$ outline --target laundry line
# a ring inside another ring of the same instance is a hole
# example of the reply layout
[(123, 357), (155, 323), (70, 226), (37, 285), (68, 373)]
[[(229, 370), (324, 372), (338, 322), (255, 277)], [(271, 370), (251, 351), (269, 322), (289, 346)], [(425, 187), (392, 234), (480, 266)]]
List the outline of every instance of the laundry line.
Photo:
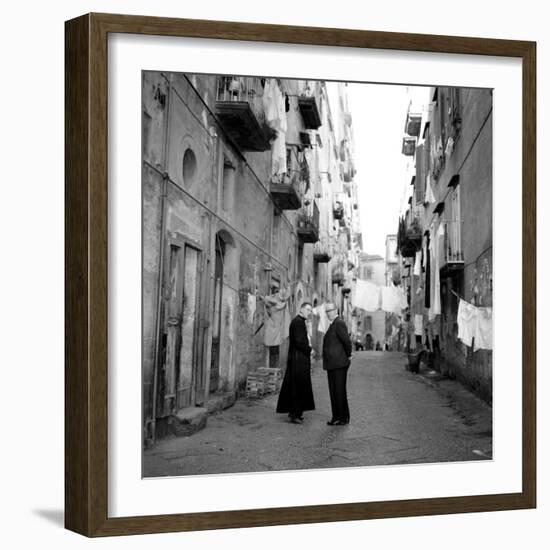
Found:
[(481, 349), (493, 350), (493, 334), (492, 307), (483, 307), (477, 306), (468, 301), (464, 300), (456, 291), (450, 290), (459, 300), (459, 305), (457, 313), (458, 337), (468, 347), (472, 346), (474, 351)]
[(374, 312), (380, 310), (398, 315), (402, 315), (402, 311), (406, 306), (406, 298), (402, 287), (377, 285), (369, 281), (357, 279), (354, 292), (352, 295), (352, 305), (368, 312)]

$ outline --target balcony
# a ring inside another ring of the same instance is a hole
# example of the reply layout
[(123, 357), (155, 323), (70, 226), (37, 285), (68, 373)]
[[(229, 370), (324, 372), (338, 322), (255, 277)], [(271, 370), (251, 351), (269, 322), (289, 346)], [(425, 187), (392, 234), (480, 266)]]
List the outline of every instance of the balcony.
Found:
[(310, 148), (313, 146), (311, 133), (305, 132), (299, 132), (300, 140), (302, 146), (305, 147)]
[(444, 242), (444, 253), (442, 271), (445, 274), (451, 274), (454, 272), (464, 269), (464, 257), (461, 238), (462, 228), (462, 222), (459, 220), (448, 220), (444, 222), (445, 229)]
[(333, 284), (337, 284), (339, 286), (343, 286), (345, 281), (345, 275), (343, 269), (337, 268), (339, 269), (334, 270), (332, 274), (332, 282)]
[(344, 216), (344, 205), (343, 200), (335, 199), (333, 205), (333, 216), (335, 220), (342, 220)]
[(301, 212), (299, 213), (297, 221), (297, 230), (298, 236), (303, 243), (316, 243), (319, 239), (319, 211), (315, 200), (308, 205), (305, 205)]
[(405, 126), (405, 132), (410, 136), (419, 137), (420, 133), (421, 123), (422, 116), (421, 113), (408, 113)]
[(270, 140), (274, 135), (272, 130), (267, 126), (262, 102), (263, 90), (260, 77), (223, 76), (218, 78), (215, 110), (220, 123), (231, 139), (244, 151), (266, 151), (270, 149)]
[(300, 96), (298, 99), (298, 106), (302, 116), (305, 128), (314, 130), (318, 129), (321, 125), (321, 120), (318, 109), (316, 100), (314, 96)]
[(327, 241), (327, 237), (322, 238), (314, 244), (313, 257), (315, 262), (320, 263), (327, 263), (331, 260), (332, 256), (332, 247)]
[(416, 138), (414, 137), (405, 137), (403, 138), (402, 149), (402, 154), (406, 156), (414, 156), (416, 147)]
[(270, 193), (275, 204), (282, 210), (299, 210), (302, 206), (302, 192), (301, 190), (303, 186), (297, 177), (288, 177), (286, 174), (280, 183), (271, 181), (270, 186)]
[(419, 219), (415, 217), (410, 222), (404, 219), (400, 221), (398, 236), (398, 249), (403, 257), (411, 257), (415, 255), (416, 251), (420, 249), (422, 238), (422, 234)]

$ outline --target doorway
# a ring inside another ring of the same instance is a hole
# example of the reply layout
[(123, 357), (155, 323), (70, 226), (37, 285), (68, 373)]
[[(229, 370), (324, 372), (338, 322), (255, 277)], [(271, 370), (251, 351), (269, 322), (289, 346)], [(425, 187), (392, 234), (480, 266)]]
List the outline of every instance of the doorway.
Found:
[(214, 299), (213, 318), (212, 337), (211, 356), (210, 379), (209, 388), (210, 392), (216, 392), (219, 386), (220, 364), (221, 321), (222, 309), (223, 284), (224, 270), (225, 242), (216, 234), (214, 277)]
[(178, 237), (171, 237), (167, 243), (166, 262), (164, 266), (161, 343), (160, 371), (157, 410), (157, 417), (165, 417), (182, 408), (194, 405), (197, 387), (201, 384), (197, 354), (198, 326), (197, 320), (198, 316), (200, 288), (200, 266), (201, 252), (199, 248)]

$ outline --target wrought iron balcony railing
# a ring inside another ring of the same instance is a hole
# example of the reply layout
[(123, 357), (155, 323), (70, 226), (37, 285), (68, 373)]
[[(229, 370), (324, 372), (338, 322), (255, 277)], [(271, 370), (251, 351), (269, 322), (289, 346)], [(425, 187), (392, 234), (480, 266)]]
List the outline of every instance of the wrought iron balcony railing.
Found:
[(261, 79), (257, 77), (222, 76), (217, 79), (216, 114), (223, 128), (240, 148), (246, 151), (265, 151), (270, 149), (270, 140), (273, 136), (273, 131), (267, 126), (263, 104), (263, 88)]
[(459, 220), (446, 220), (445, 225), (444, 250), (445, 250), (444, 259), (444, 264), (446, 264), (447, 268), (456, 268), (461, 269), (464, 264), (464, 255), (462, 245), (462, 222)]
[(316, 201), (313, 201), (308, 204), (305, 204), (299, 213), (297, 221), (297, 232), (300, 239), (305, 243), (316, 243), (319, 239), (319, 210)]

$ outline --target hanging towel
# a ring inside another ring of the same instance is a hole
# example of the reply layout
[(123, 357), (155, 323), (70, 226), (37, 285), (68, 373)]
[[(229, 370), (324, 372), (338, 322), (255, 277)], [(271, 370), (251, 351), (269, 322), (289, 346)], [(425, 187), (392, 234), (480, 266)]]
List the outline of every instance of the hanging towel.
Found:
[(399, 288), (400, 300), (400, 304), (401, 310), (406, 309), (408, 305), (407, 295), (405, 291), (402, 287), (397, 287)]
[(370, 282), (358, 279), (356, 282), (355, 295), (355, 302), (354, 306), (358, 307), (367, 311), (375, 311), (379, 309), (380, 305), (380, 287)]
[(458, 337), (462, 342), (468, 346), (472, 346), (472, 340), (475, 336), (477, 320), (477, 308), (473, 305), (461, 299), (459, 301), (459, 306), (457, 314), (458, 332)]
[(434, 243), (432, 248), (433, 270), (433, 293), (430, 310), (429, 311), (429, 319), (434, 320), (435, 316), (441, 314), (440, 282), (440, 263), (445, 231), (443, 224), (440, 224), (435, 236)]
[(398, 287), (391, 286), (389, 287), (381, 287), (381, 309), (386, 312), (393, 313), (397, 315), (401, 315), (402, 303), (402, 290)]
[(424, 306), (429, 309), (431, 303), (430, 299), (431, 297), (431, 254), (430, 237), (430, 233), (426, 235), (425, 246), (425, 295)]
[(276, 130), (276, 138), (272, 142), (271, 146), (272, 158), (272, 167), (271, 172), (273, 176), (277, 176), (286, 173), (287, 169), (286, 156), (286, 133), (280, 130)]
[(424, 203), (427, 204), (435, 203), (436, 201), (433, 191), (431, 183), (431, 178), (429, 174), (428, 174), (426, 178), (426, 192), (424, 200)]
[(330, 322), (326, 314), (325, 304), (321, 304), (323, 305), (318, 306), (313, 309), (314, 314), (319, 317), (319, 321), (317, 329), (319, 332), (326, 333), (330, 325)]
[(424, 236), (422, 242), (422, 268), (426, 269), (427, 253), (427, 238), (428, 237)]
[(264, 298), (265, 305), (264, 336), (264, 344), (267, 346), (273, 346), (280, 345), (283, 339), (287, 337), (289, 325), (286, 300), (282, 300), (277, 296), (268, 296)]
[(477, 309), (477, 313), (476, 326), (474, 336), (474, 351), (481, 349), (492, 349), (492, 335), (493, 331), (492, 314), (492, 307), (482, 307)]
[(262, 98), (267, 125), (276, 132), (276, 137), (271, 143), (272, 162), (271, 175), (276, 176), (286, 173), (287, 168), (286, 163), (286, 137), (287, 123), (284, 97), (277, 83), (276, 79), (268, 79), (265, 84), (263, 98)]
[(254, 317), (256, 309), (256, 296), (253, 294), (248, 293), (247, 303), (248, 309), (248, 320), (249, 324), (253, 324)]
[(422, 251), (420, 250), (416, 252), (416, 254), (414, 264), (413, 276), (414, 275), (419, 276), (422, 274), (421, 273)]
[(423, 336), (423, 316), (420, 314), (415, 314), (414, 323), (414, 332), (415, 336)]

